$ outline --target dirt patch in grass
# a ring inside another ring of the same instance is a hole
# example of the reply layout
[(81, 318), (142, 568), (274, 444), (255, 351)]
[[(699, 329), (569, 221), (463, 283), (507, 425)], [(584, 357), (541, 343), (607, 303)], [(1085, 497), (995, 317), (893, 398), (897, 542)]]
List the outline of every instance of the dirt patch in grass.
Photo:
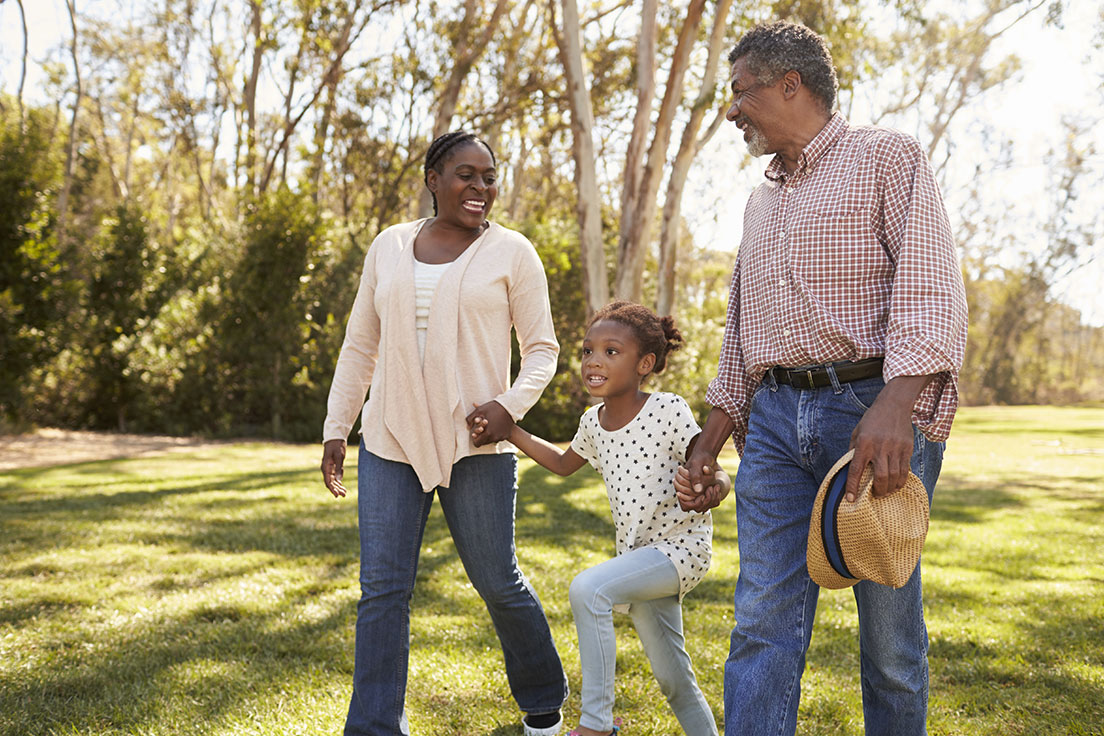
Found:
[(101, 460), (137, 457), (181, 451), (188, 451), (230, 443), (237, 440), (216, 441), (197, 438), (66, 430), (46, 428), (29, 433), (10, 435), (0, 435), (0, 471), (29, 467), (43, 467)]

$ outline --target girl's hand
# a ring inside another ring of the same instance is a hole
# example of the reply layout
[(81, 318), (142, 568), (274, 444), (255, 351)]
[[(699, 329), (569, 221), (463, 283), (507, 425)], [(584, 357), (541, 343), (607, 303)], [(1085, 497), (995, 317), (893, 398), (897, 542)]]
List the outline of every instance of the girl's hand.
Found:
[(345, 497), (347, 492), (342, 483), (343, 475), (343, 464), (346, 453), (346, 444), (344, 440), (328, 440), (324, 445), (324, 452), (322, 460), (321, 469), (324, 484), (334, 497)]
[(731, 485), (731, 481), (728, 475), (720, 468), (715, 469), (707, 465), (702, 467), (703, 488), (700, 493), (694, 491), (691, 483), (689, 470), (683, 465), (679, 465), (674, 480), (674, 484), (680, 507), (685, 511), (691, 511), (704, 512), (719, 505), (729, 492)]
[(675, 490), (681, 501), (684, 497), (688, 499), (697, 494), (693, 494), (690, 482), (689, 472), (684, 465), (679, 465), (677, 469), (674, 481)]
[(514, 421), (507, 411), (496, 401), (492, 400), (481, 405), (473, 404), (476, 408), (466, 417), (471, 434), (473, 445), (477, 447), (506, 440), (508, 440), (514, 425)]

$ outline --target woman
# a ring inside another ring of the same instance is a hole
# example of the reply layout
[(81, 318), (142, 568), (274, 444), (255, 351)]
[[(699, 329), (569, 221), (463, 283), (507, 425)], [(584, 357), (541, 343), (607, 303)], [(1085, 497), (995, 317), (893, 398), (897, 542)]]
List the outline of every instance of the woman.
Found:
[[(358, 470), (358, 511), (361, 546), (361, 595), (357, 615), (353, 693), (344, 733), (377, 735), (407, 733), (403, 709), (409, 649), (409, 607), (422, 535), (435, 492), (468, 577), (486, 604), (502, 646), (511, 691), (522, 710), (525, 734), (551, 736), (561, 730), (560, 708), (566, 696), (566, 679), (539, 599), (518, 568), (514, 552), (515, 448), (506, 441), (515, 423), (535, 403), (554, 373), (558, 353), (543, 269), (534, 248), (522, 235), (486, 220), (497, 193), (494, 154), (484, 142), (459, 130), (437, 138), (426, 153), (424, 182), (433, 196), (435, 217), (386, 228), (369, 249), (329, 395), (321, 471), (326, 486), (334, 496), (346, 495), (341, 481), (346, 439), (358, 413), (362, 415)], [(488, 421), (486, 433), (475, 442), (469, 437), (466, 408), (474, 406)], [(521, 353), (521, 372), (510, 386), (511, 326), (516, 331)]]

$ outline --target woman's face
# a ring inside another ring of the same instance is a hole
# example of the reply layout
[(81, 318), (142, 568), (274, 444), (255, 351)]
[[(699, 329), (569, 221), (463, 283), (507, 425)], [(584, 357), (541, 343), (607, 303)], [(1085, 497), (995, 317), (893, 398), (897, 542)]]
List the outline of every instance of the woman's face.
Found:
[(497, 179), (493, 158), (485, 146), (477, 142), (469, 142), (458, 147), (443, 163), (441, 172), (430, 169), (428, 181), (429, 188), (436, 196), (438, 207), (438, 218), (461, 227), (473, 229), (481, 227), (488, 215), (497, 195)]

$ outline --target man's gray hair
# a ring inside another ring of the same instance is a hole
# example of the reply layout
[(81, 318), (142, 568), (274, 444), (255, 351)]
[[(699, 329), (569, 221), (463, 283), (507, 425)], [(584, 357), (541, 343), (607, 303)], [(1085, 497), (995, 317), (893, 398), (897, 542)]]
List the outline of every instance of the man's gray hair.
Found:
[(802, 82), (823, 105), (826, 112), (831, 112), (835, 105), (838, 82), (832, 58), (824, 39), (806, 26), (788, 21), (776, 21), (771, 23), (758, 25), (745, 34), (727, 57), (730, 64), (743, 57), (748, 70), (761, 84), (775, 84), (787, 71), (794, 70), (800, 74)]

